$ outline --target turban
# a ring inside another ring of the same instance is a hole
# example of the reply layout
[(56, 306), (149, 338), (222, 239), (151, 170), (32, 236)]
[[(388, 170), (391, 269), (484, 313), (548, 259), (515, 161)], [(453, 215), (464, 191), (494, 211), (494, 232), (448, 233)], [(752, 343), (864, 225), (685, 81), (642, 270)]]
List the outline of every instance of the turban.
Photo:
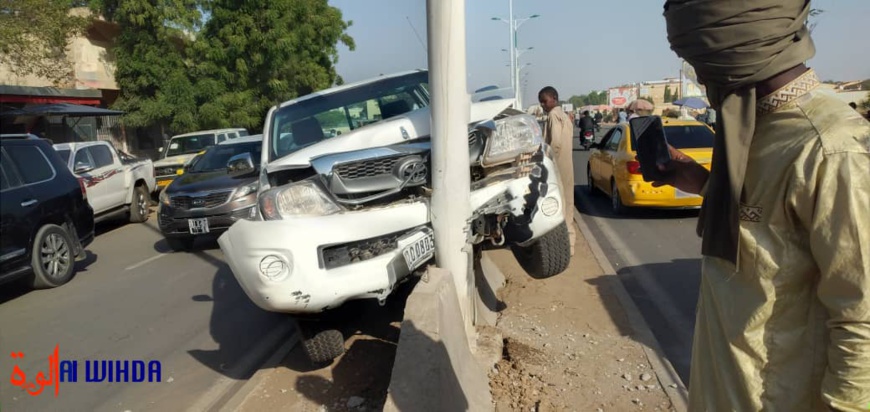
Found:
[(737, 262), (739, 223), (739, 209), (749, 150), (755, 129), (757, 99), (755, 85), (803, 63), (814, 55), (815, 49), (805, 24), (810, 11), (810, 2), (806, 0), (668, 0), (664, 6), (668, 37), (672, 50), (694, 67), (700, 82), (706, 86), (708, 98), (718, 114), (711, 172), (698, 225), (698, 232), (703, 238), (702, 254)]

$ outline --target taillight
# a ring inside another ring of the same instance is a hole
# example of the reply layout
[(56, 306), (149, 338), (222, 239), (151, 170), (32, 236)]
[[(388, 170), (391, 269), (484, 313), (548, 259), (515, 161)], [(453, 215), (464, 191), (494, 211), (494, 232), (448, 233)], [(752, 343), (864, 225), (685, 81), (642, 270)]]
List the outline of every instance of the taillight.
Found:
[(637, 161), (628, 161), (626, 164), (627, 169), (630, 174), (641, 174), (640, 167), (640, 163)]
[(87, 193), (86, 186), (84, 178), (79, 177), (77, 179), (79, 183), (82, 194), (84, 199), (86, 200), (87, 198)]
[(586, 131), (584, 134), (584, 136), (588, 137), (593, 135), (594, 134), (590, 131)]

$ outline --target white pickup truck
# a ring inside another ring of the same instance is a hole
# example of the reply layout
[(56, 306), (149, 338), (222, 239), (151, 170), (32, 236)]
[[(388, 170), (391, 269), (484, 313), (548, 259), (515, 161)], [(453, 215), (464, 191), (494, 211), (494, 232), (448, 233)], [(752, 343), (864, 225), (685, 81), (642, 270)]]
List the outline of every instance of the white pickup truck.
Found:
[(88, 200), (94, 210), (95, 222), (126, 215), (132, 223), (146, 222), (149, 214), (150, 195), (156, 188), (152, 161), (148, 159), (139, 159), (117, 151), (110, 143), (103, 141), (82, 142), (55, 144), (54, 148), (66, 162), (76, 176), (83, 178), (86, 188)]

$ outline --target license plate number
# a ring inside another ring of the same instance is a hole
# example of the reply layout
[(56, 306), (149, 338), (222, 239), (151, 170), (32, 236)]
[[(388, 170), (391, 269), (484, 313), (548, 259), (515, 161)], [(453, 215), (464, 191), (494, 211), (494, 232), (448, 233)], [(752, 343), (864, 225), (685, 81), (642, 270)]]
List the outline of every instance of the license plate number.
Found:
[(675, 198), (679, 199), (684, 198), (700, 198), (700, 196), (698, 195), (682, 191), (678, 189), (675, 189)]
[(209, 232), (208, 220), (205, 218), (198, 219), (188, 219), (190, 234), (204, 234)]
[(414, 240), (404, 248), (402, 252), (409, 270), (414, 270), (434, 255), (435, 248), (434, 237), (431, 233), (423, 233), (421, 237)]

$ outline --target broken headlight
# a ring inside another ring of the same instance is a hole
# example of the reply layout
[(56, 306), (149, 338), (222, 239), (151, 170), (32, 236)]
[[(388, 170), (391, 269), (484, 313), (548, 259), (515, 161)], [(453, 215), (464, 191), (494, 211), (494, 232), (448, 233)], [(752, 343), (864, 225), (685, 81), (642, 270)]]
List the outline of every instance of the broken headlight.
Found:
[(509, 117), (495, 121), (496, 129), (487, 140), (486, 146), (480, 166), (489, 167), (513, 161), (520, 154), (533, 152), (537, 150), (543, 142), (541, 128), (533, 116), (523, 114)]
[(327, 216), (343, 210), (331, 200), (316, 181), (309, 179), (268, 190), (262, 193), (259, 200), (261, 212), (264, 220), (278, 220), (286, 218), (305, 216)]

